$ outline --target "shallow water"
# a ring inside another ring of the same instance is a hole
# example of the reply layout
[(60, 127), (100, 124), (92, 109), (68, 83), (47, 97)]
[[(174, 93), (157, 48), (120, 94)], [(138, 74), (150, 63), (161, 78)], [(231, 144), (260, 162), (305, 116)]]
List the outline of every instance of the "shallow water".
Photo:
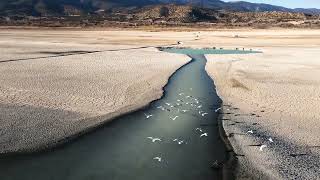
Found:
[[(162, 180), (166, 179), (183, 180), (204, 180), (221, 179), (221, 171), (211, 168), (212, 163), (216, 161), (223, 162), (227, 157), (225, 146), (220, 138), (217, 125), (217, 114), (214, 110), (220, 107), (221, 102), (214, 89), (214, 84), (204, 69), (206, 61), (203, 55), (193, 55), (193, 61), (183, 67), (174, 74), (165, 88), (165, 96), (160, 100), (153, 102), (148, 108), (130, 114), (117, 119), (95, 131), (79, 138), (75, 141), (53, 151), (40, 153), (32, 155), (20, 155), (0, 159), (0, 180), (38, 180), (79, 180), (83, 179), (124, 180), (128, 179), (147, 180)], [(150, 137), (159, 137), (162, 141), (152, 142)], [(161, 163), (153, 158), (156, 157), (162, 157)], [(208, 133), (207, 137), (199, 137), (203, 133)], [(201, 116), (200, 110), (209, 114)], [(152, 114), (151, 118), (146, 118), (146, 114)], [(201, 128), (203, 132), (199, 132), (195, 128)], [(173, 120), (169, 117), (180, 116)], [(163, 106), (165, 110), (157, 107)], [(177, 141), (183, 141), (180, 145)], [(188, 110), (186, 113), (181, 110)]]

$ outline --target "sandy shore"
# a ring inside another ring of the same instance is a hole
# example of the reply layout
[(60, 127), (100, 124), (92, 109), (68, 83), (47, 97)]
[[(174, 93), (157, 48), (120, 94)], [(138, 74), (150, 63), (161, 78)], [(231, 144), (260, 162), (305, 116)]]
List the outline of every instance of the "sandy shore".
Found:
[[(320, 98), (320, 44), (320, 31), (310, 31), (307, 37), (303, 31), (289, 32), (285, 35), (266, 31), (265, 33), (243, 33), (247, 44), (254, 44), (250, 48), (263, 50), (263, 54), (240, 55), (207, 55), (208, 63), (206, 69), (214, 80), (219, 94), (224, 101), (223, 116), (223, 122), (224, 128), (239, 160), (238, 179), (252, 178), (277, 179), (316, 179), (320, 177), (319, 167), (320, 163), (320, 116), (319, 112)], [(237, 46), (237, 41), (229, 41), (224, 45)], [(260, 151), (261, 144), (268, 146)], [(273, 39), (274, 44), (269, 44), (269, 39)], [(247, 132), (252, 130), (253, 134)], [(273, 142), (268, 139), (271, 138)]]
[[(120, 46), (112, 43), (100, 45), (94, 44), (95, 40), (87, 37), (82, 41), (81, 36), (95, 36), (97, 32), (73, 32), (78, 35), (80, 39), (69, 40), (72, 36), (72, 32), (19, 32), (14, 33), (6, 32), (0, 32), (0, 50), (1, 54), (0, 65), (0, 152), (30, 151), (52, 145), (66, 138), (74, 135), (88, 128), (93, 127), (121, 114), (143, 107), (153, 100), (160, 98), (162, 94), (162, 87), (166, 84), (169, 77), (174, 71), (190, 60), (187, 56), (160, 52), (154, 48), (141, 49), (136, 45), (125, 44)], [(84, 54), (88, 51), (98, 51), (104, 52)], [(50, 56), (46, 58), (36, 58), (36, 57)], [(59, 41), (58, 44), (52, 41)], [(70, 53), (75, 55), (68, 56)]]

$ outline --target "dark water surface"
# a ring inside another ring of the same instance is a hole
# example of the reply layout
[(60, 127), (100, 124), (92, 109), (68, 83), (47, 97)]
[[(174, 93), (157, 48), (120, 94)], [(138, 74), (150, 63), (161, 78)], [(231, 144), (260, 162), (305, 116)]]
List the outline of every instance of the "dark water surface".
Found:
[[(221, 101), (215, 91), (213, 82), (205, 71), (206, 58), (202, 55), (193, 55), (193, 61), (183, 67), (174, 74), (165, 88), (165, 96), (160, 100), (153, 102), (148, 108), (138, 111), (117, 119), (95, 131), (79, 138), (73, 142), (49, 152), (38, 153), (31, 155), (20, 155), (9, 157), (1, 157), (0, 162), (0, 180), (81, 180), (85, 179), (96, 180), (191, 180), (206, 180), (221, 179), (221, 171), (211, 167), (214, 162), (224, 162), (227, 157), (226, 149), (219, 135), (217, 124), (217, 114), (216, 109), (220, 107)], [(160, 138), (161, 141), (152, 142), (148, 137)], [(153, 159), (160, 156), (161, 161)], [(208, 135), (200, 137), (204, 132)], [(151, 113), (152, 117), (146, 118)]]

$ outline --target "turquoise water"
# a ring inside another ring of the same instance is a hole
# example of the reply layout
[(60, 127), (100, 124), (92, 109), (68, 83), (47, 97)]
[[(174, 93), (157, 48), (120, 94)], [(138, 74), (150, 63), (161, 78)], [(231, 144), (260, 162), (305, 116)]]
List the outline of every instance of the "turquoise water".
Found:
[(223, 49), (202, 49), (184, 48), (160, 48), (161, 51), (170, 52), (170, 53), (187, 54), (196, 54), (200, 55), (207, 54), (247, 54), (258, 53), (262, 53), (261, 51), (245, 50), (241, 50)]

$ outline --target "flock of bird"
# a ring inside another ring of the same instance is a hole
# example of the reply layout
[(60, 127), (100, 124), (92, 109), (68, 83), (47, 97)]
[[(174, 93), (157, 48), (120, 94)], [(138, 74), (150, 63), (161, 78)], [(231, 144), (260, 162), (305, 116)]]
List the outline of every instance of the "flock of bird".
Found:
[[(176, 110), (176, 112), (181, 113), (185, 113), (191, 110), (192, 109), (179, 109), (185, 106), (186, 105), (193, 109), (198, 111), (198, 116), (203, 117), (209, 114), (209, 113), (202, 110), (203, 104), (196, 98), (190, 95), (186, 95), (186, 94), (182, 92), (178, 94), (180, 98), (175, 101), (177, 102), (167, 102), (162, 105), (161, 105), (156, 108), (162, 111), (166, 111), (170, 112)], [(208, 137), (208, 133), (206, 132), (202, 129), (198, 127), (194, 130), (199, 134), (199, 138), (203, 138)], [(171, 140), (174, 142), (178, 144), (178, 145), (187, 144), (187, 141), (181, 139), (176, 138)], [(154, 143), (163, 141), (162, 140), (162, 139), (157, 137), (153, 137), (150, 136), (146, 138), (149, 139)], [(174, 116), (169, 116), (169, 117), (172, 121), (176, 121), (180, 118), (179, 114)], [(158, 162), (162, 162), (163, 158), (159, 156), (152, 158)], [(262, 151), (266, 148), (267, 148), (267, 144), (264, 144), (260, 145), (259, 150)], [(153, 117), (153, 115), (144, 113), (146, 119), (149, 119)], [(214, 110), (215, 113), (219, 113), (219, 111), (223, 108), (219, 107)], [(253, 134), (256, 133), (252, 130), (249, 130), (248, 129), (247, 134)], [(271, 136), (268, 140), (269, 144), (274, 142)], [(192, 90), (192, 88), (189, 89)]]
[[(262, 151), (263, 151), (264, 148), (267, 148), (267, 144), (262, 144), (261, 146), (260, 144), (259, 150)], [(248, 129), (247, 134), (254, 134), (254, 131), (253, 130), (249, 130)], [(269, 144), (270, 143), (274, 143), (273, 139), (270, 137), (268, 139)]]
[[(193, 34), (195, 37), (194, 41), (195, 40), (200, 40), (200, 38), (201, 32), (196, 32)], [(177, 45), (182, 45), (185, 44), (181, 41), (177, 41)]]
[[(260, 146), (259, 149), (261, 151), (263, 151), (263, 149), (267, 148), (267, 146), (268, 148), (267, 143), (263, 143), (265, 144), (258, 145)], [(258, 133), (253, 132), (255, 131), (251, 129), (249, 130), (248, 130), (246, 134), (250, 134), (253, 135)], [(269, 144), (272, 143), (274, 143), (274, 141), (270, 136), (267, 141)], [(230, 109), (228, 108), (225, 110), (230, 111)], [(231, 105), (226, 105), (229, 106)], [(219, 110), (221, 109), (220, 107)], [(256, 114), (251, 114), (254, 115)]]
[[(207, 116), (209, 113), (204, 111), (203, 109), (203, 105), (198, 98), (193, 97), (192, 95), (188, 95), (184, 92), (182, 92), (178, 94), (179, 99), (178, 97), (175, 102), (166, 102), (161, 105), (157, 106), (157, 108), (161, 111), (165, 111), (185, 114), (186, 112), (193, 111), (193, 110), (198, 111), (198, 116), (203, 117)], [(199, 134), (199, 138), (203, 138), (208, 137), (209, 134), (199, 127), (194, 130)], [(169, 141), (171, 141), (178, 144), (179, 145), (187, 144), (188, 142), (182, 139), (176, 138), (173, 139)], [(151, 137), (146, 137), (153, 143), (158, 143), (162, 142), (162, 138), (155, 137), (149, 136)], [(175, 121), (181, 118), (178, 113), (173, 116), (169, 116), (169, 120)], [(159, 156), (157, 156), (152, 159), (158, 162), (162, 162), (163, 158)], [(144, 113), (145, 119), (149, 119), (153, 117), (153, 114), (150, 114)], [(220, 107), (214, 110), (217, 113), (222, 109)], [(192, 92), (192, 88), (188, 88), (191, 90)]]
[[(200, 36), (201, 36), (201, 32), (196, 32), (194, 33), (193, 34), (195, 38), (193, 39), (196, 41), (201, 39)], [(179, 47), (180, 44), (181, 46), (185, 44), (181, 41), (177, 41), (176, 43)], [(240, 36), (239, 35), (235, 35), (232, 37), (236, 38), (240, 38)], [(234, 49), (238, 51), (239, 51), (239, 48)], [(242, 48), (243, 51), (245, 51), (245, 48)], [(213, 49), (216, 49), (216, 47), (213, 47)], [(254, 50), (250, 49), (248, 50), (252, 51)], [(221, 51), (223, 48), (220, 48)]]

